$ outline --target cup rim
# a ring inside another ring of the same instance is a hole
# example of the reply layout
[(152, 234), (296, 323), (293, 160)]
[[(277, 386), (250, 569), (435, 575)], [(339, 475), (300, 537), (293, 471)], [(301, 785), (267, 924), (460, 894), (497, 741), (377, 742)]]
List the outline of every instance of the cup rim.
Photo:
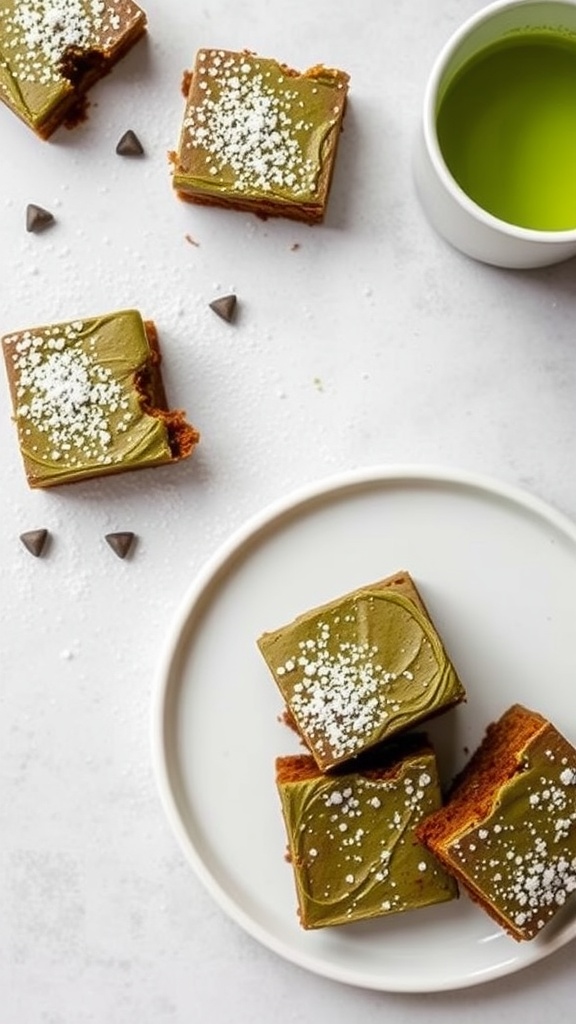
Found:
[(547, 243), (564, 243), (576, 241), (576, 228), (556, 230), (526, 228), (501, 219), (485, 210), (464, 191), (452, 175), (444, 159), (438, 140), (435, 124), (436, 99), (443, 72), (451, 56), (469, 33), (500, 10), (540, 2), (564, 3), (568, 6), (576, 6), (576, 0), (496, 0), (465, 20), (450, 36), (437, 55), (428, 78), (423, 101), (423, 127), (426, 146), (435, 170), (446, 189), (463, 208), (485, 226), (516, 239)]

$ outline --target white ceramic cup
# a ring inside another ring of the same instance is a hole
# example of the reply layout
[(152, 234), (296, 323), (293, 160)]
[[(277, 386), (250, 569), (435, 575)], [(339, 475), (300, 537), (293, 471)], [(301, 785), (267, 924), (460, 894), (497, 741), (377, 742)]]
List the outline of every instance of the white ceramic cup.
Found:
[(576, 34), (576, 0), (498, 0), (471, 17), (453, 34), (437, 57), (428, 80), (425, 94), (421, 127), (415, 153), (414, 166), (416, 188), (427, 217), (439, 234), (460, 251), (476, 259), (498, 266), (513, 268), (526, 268), (544, 266), (560, 262), (576, 255), (576, 229), (552, 231), (528, 229), (503, 221), (484, 210), (463, 191), (449, 171), (440, 149), (436, 127), (438, 103), (446, 85), (463, 64), (477, 52), (512, 30), (536, 27), (561, 28)]

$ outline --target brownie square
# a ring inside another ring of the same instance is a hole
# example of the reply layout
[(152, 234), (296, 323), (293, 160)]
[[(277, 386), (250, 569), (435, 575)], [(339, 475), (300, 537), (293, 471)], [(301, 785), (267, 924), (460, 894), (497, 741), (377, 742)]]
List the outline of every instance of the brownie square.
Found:
[(324, 218), (345, 107), (349, 77), (344, 72), (319, 66), (300, 73), (277, 62), (248, 52), (203, 49), (198, 52), (189, 87), (178, 152), (174, 156), (173, 186), (180, 197), (193, 202), (250, 211), (263, 216), (278, 215), (313, 223)]
[(576, 892), (576, 749), (543, 715), (517, 704), (508, 709), (498, 721), (489, 726), (481, 744), (454, 783), (443, 808), (426, 817), (416, 831), (420, 839), (486, 912), (517, 940), (532, 940)]
[(87, 89), (110, 70), (147, 29), (146, 14), (131, 0), (0, 0), (0, 99), (40, 136), (47, 139), (61, 123), (74, 124), (85, 115)]
[(285, 701), (289, 716), (323, 772), (353, 759), (395, 735), (465, 699), (465, 692), (410, 574), (401, 571), (377, 583), (363, 587), (328, 604), (308, 611), (283, 627), (262, 635), (257, 643)]
[(441, 800), (434, 752), (422, 737), (409, 736), (399, 745), (392, 743), (380, 767), (336, 775), (322, 775), (311, 756), (301, 755), (277, 758), (276, 778), (288, 840), (288, 856), (294, 872), (300, 922), (307, 929), (343, 924), (424, 907), (450, 900), (457, 896), (457, 885), (415, 836), (415, 828), (424, 816), (440, 806)]
[(182, 412), (168, 410), (160, 369), (160, 352), (155, 326), (134, 309), (20, 331), (3, 337), (2, 343), (21, 453), (30, 487), (47, 487), (116, 472), (175, 462), (190, 455), (198, 441), (198, 432), (186, 422)]

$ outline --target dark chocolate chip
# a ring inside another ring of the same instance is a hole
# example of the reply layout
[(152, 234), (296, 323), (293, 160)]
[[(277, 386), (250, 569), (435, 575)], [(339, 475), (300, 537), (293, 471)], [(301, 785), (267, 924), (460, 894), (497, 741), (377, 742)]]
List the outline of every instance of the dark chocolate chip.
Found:
[(113, 551), (119, 558), (124, 559), (129, 552), (133, 544), (135, 536), (133, 532), (128, 531), (111, 533), (105, 535), (105, 539)]
[(116, 147), (116, 152), (118, 155), (131, 157), (132, 156), (140, 156), (144, 154), (143, 146), (133, 130), (127, 130), (120, 139)]
[(28, 531), (20, 535), (20, 540), (26, 548), (33, 556), (38, 557), (42, 555), (49, 534), (47, 529), (35, 529), (37, 530)]
[(227, 322), (231, 322), (234, 318), (237, 304), (237, 298), (235, 294), (230, 294), (216, 299), (209, 303), (209, 306), (219, 317)]
[(42, 231), (49, 226), (54, 223), (55, 219), (53, 215), (45, 209), (35, 204), (28, 204), (26, 211), (26, 231), (37, 233)]

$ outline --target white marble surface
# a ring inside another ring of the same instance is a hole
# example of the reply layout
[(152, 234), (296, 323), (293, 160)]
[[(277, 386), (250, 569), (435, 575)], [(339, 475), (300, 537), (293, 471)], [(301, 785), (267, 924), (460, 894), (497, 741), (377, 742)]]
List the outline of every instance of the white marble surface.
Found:
[[(359, 466), (396, 463), (443, 464), (489, 474), (526, 488), (576, 519), (574, 476), (576, 359), (574, 263), (540, 271), (508, 272), (477, 264), (452, 251), (431, 232), (414, 195), (410, 163), (426, 74), (440, 45), (464, 17), (483, 6), (476, 0), (357, 0), (349, 5), (326, 0), (149, 1), (150, 35), (94, 93), (91, 118), (73, 133), (60, 132), (51, 143), (41, 143), (5, 109), (0, 110), (0, 243), (2, 258), (0, 332), (134, 305), (156, 321), (164, 348), (166, 385), (173, 405), (184, 407), (202, 432), (202, 445), (190, 463), (42, 493), (27, 489), (16, 445), (6, 387), (0, 387), (0, 573), (0, 1024), (142, 1024), (270, 1020), (290, 1024), (312, 1020), (425, 1022), (572, 1021), (575, 989), (573, 946), (525, 972), (477, 988), (429, 996), (389, 995), (340, 986), (285, 963), (246, 935), (215, 906), (185, 862), (163, 816), (152, 775), (149, 738), (151, 693), (158, 652), (187, 584), (223, 539), (260, 507), (308, 481)], [(351, 75), (351, 97), (326, 224), (318, 229), (179, 204), (171, 194), (166, 153), (176, 142), (182, 110), (180, 79), (199, 45), (244, 46), (302, 68), (318, 62), (344, 67)], [(233, 289), (240, 296), (240, 317), (233, 327), (218, 321), (206, 306), (215, 295)], [(134, 530), (140, 538), (132, 559), (119, 562), (102, 541), (106, 531)], [(24, 232), (24, 209), (32, 201), (54, 211), (58, 224), (40, 236)], [(53, 541), (45, 557), (34, 560), (17, 540), (22, 530), (49, 527)], [(137, 131), (147, 151), (144, 161), (120, 160), (113, 147), (128, 126)]]

